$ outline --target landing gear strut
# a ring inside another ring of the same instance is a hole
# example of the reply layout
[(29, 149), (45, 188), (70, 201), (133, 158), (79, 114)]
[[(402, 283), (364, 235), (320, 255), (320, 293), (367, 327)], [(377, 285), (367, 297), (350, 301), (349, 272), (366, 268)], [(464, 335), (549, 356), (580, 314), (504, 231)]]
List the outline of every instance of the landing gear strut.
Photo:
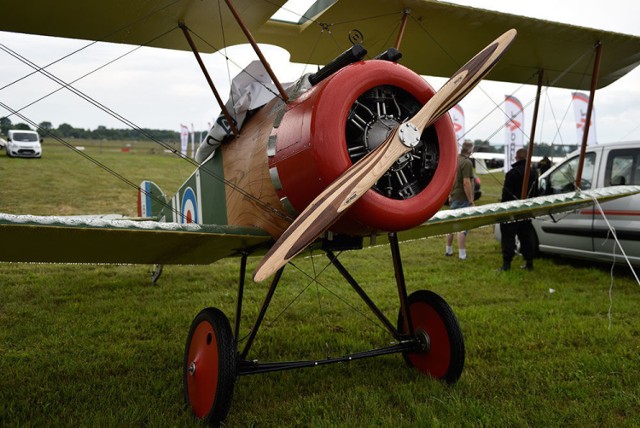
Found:
[(465, 355), (463, 337), (455, 315), (447, 303), (439, 296), (431, 291), (421, 290), (407, 295), (397, 236), (390, 232), (389, 237), (400, 304), (397, 327), (391, 322), (338, 260), (329, 247), (324, 247), (330, 262), (353, 288), (395, 340), (395, 344), (385, 347), (338, 357), (315, 360), (276, 362), (261, 362), (246, 359), (278, 285), (283, 269), (279, 270), (273, 279), (253, 327), (248, 335), (242, 350), (238, 349), (247, 257), (247, 253), (242, 256), (234, 332), (227, 318), (218, 308), (207, 308), (201, 311), (192, 322), (185, 350), (183, 373), (185, 401), (196, 417), (208, 423), (216, 424), (224, 420), (229, 410), (235, 381), (238, 376), (316, 366), (398, 353), (402, 354), (407, 364), (432, 377), (453, 385), (458, 380), (463, 370)]

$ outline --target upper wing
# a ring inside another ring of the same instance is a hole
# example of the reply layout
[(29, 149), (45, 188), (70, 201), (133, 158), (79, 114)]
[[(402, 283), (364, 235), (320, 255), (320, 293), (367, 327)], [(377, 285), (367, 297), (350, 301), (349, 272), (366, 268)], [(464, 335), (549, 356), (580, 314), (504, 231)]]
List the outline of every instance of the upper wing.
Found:
[(209, 264), (221, 258), (238, 255), (244, 250), (252, 249), (271, 240), (271, 236), (261, 229), (247, 227), (225, 226), (206, 226), (194, 224), (162, 223), (150, 221), (113, 220), (97, 218), (62, 217), (0, 214), (0, 261), (7, 262), (97, 263), (172, 264)]
[[(589, 89), (592, 58), (589, 52), (598, 40), (604, 44), (598, 87), (606, 86), (636, 67), (640, 61), (640, 37), (574, 26), (430, 0), (318, 0), (306, 14), (307, 19), (294, 24), (270, 20), (271, 16), (284, 4), (286, 0), (233, 0), (236, 9), (259, 42), (275, 44), (288, 50), (294, 62), (326, 64), (354, 42), (362, 43), (373, 57), (394, 44), (404, 11), (411, 13), (401, 47), (404, 55), (401, 62), (419, 74), (449, 77), (468, 58), (483, 47), (483, 43), (510, 28), (518, 29), (518, 38), (510, 51), (489, 75), (489, 79), (534, 84), (533, 75), (543, 68), (549, 86), (583, 89)], [(0, 30), (189, 50), (188, 45), (177, 25), (184, 22), (196, 35), (196, 44), (201, 52), (212, 52), (227, 46), (247, 42), (224, 1), (164, 0), (117, 0), (97, 2), (82, 0), (30, 0), (12, 3), (10, 13), (0, 14)]]
[[(609, 200), (640, 193), (640, 186), (615, 186), (578, 192), (574, 192), (492, 204), (453, 210), (446, 210), (440, 211), (428, 221), (418, 227), (399, 233), (399, 239), (404, 240), (416, 239), (467, 230), (496, 223), (519, 220), (570, 211), (592, 205), (595, 198), (601, 203)], [(387, 238), (381, 237), (383, 241)]]

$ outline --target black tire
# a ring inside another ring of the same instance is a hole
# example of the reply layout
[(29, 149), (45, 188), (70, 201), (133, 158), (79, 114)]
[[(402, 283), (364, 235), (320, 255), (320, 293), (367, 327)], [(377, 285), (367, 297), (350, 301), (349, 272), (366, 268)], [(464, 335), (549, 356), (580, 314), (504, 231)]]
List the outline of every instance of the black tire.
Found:
[(236, 359), (233, 338), (229, 321), (222, 311), (216, 308), (204, 308), (194, 319), (191, 325), (185, 348), (183, 374), (184, 400), (195, 416), (208, 424), (217, 425), (225, 419), (230, 408), (236, 376)]
[[(418, 338), (429, 343), (424, 350), (409, 352), (403, 352), (403, 356), (407, 364), (428, 375), (437, 379), (442, 380), (449, 384), (454, 384), (460, 377), (464, 368), (465, 354), (464, 342), (457, 318), (448, 304), (437, 294), (427, 290), (420, 290), (411, 294), (408, 298), (408, 304), (415, 333)], [(408, 329), (400, 311), (398, 319), (398, 330), (407, 333)]]

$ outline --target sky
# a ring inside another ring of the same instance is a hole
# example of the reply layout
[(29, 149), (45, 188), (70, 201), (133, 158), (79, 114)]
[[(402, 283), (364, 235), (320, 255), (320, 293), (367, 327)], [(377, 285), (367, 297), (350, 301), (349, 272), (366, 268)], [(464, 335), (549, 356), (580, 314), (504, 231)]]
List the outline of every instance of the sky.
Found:
[[(74, 86), (140, 127), (179, 130), (180, 124), (193, 125), (196, 130), (206, 129), (220, 111), (191, 53), (102, 43), (98, 43), (52, 66), (49, 71), (68, 83), (122, 55), (128, 54), (110, 65), (78, 81)], [(457, 0), (449, 2), (640, 36), (637, 18), (640, 14), (640, 2), (625, 0), (594, 1), (552, 0), (523, 1), (491, 0)], [(640, 67), (615, 83), (597, 92), (595, 103), (597, 140), (602, 143), (625, 140), (640, 140)], [(485, 81), (461, 102), (466, 114), (467, 138), (486, 140), (499, 145), (504, 141), (503, 118), (499, 112), (487, 115), (506, 95), (514, 93), (526, 105), (535, 97), (535, 87)], [(126, 128), (124, 124), (65, 90), (62, 90), (23, 110), (23, 114), (36, 123), (49, 120), (55, 128), (64, 122), (79, 128), (94, 129), (101, 125), (110, 128)], [(39, 74), (26, 77), (33, 70), (0, 50), (0, 101), (15, 109), (20, 108), (60, 87)], [(0, 32), (0, 43), (39, 65), (45, 65), (89, 43), (85, 41)], [(572, 110), (561, 123), (550, 120), (552, 108), (556, 116), (563, 116), (570, 106), (571, 90), (551, 89), (544, 96), (540, 114), (543, 119), (536, 133), (536, 140), (557, 144), (575, 144), (577, 138)], [(288, 82), (316, 68), (288, 62), (288, 54), (279, 47), (265, 48), (265, 54), (281, 81)], [(229, 89), (229, 75), (234, 76), (239, 70), (233, 64), (229, 70), (221, 54), (209, 54), (202, 56), (221, 95), (226, 99)], [(252, 56), (251, 49), (244, 45), (227, 53), (241, 65), (246, 65)], [(533, 107), (525, 110), (525, 129), (529, 128)], [(446, 79), (425, 77), (437, 89)], [(0, 107), (0, 117), (9, 114)], [(23, 78), (17, 83), (7, 87), (8, 83)], [(12, 117), (14, 124), (22, 120)]]

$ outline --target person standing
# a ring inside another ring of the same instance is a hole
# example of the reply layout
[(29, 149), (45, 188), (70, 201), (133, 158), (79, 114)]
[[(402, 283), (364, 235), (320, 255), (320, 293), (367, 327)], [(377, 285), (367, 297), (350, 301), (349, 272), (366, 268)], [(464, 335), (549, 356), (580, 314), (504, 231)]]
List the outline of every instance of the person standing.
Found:
[(549, 156), (545, 156), (538, 162), (538, 166), (539, 174), (541, 175), (545, 173), (552, 165), (551, 160), (547, 157)]
[[(472, 206), (474, 205), (473, 172), (473, 165), (470, 159), (474, 147), (472, 141), (465, 141), (462, 145), (461, 151), (458, 157), (457, 172), (453, 188), (449, 196), (450, 208), (457, 209)], [(467, 258), (466, 249), (466, 239), (467, 231), (462, 231), (457, 233), (459, 259), (464, 260)], [(453, 242), (454, 234), (448, 234), (446, 240), (446, 245), (445, 256), (453, 256)]]
[[(508, 271), (511, 267), (511, 263), (515, 253), (516, 247), (516, 243), (515, 239), (517, 235), (520, 242), (520, 250), (526, 263), (520, 267), (529, 270), (533, 270), (534, 241), (533, 234), (535, 233), (530, 219), (518, 221), (500, 224), (501, 234), (501, 243), (503, 263), (498, 271)], [(505, 176), (505, 180), (503, 188), (501, 201), (504, 202), (521, 199), (521, 195), (525, 173), (526, 164), (527, 150), (521, 147), (516, 153), (516, 161), (512, 166)], [(527, 197), (532, 197), (537, 196), (537, 170), (532, 167), (530, 173), (527, 188)]]

